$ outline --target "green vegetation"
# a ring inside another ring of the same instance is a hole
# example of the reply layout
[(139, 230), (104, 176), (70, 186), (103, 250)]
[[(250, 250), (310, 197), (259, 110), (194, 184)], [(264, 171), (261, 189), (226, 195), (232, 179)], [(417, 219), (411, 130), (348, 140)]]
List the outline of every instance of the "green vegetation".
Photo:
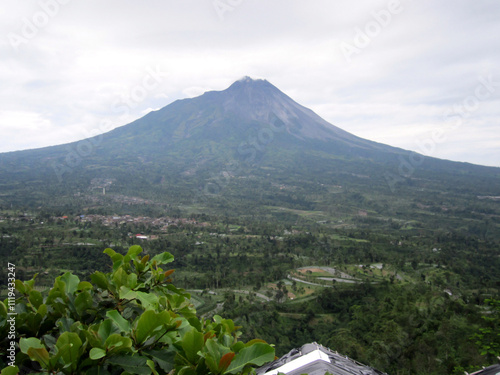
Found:
[[(126, 256), (129, 247), (141, 245), (151, 260), (167, 249), (176, 256), (170, 265), (176, 269), (176, 285), (186, 289), (194, 297), (189, 301), (197, 306), (197, 320), (205, 320), (207, 330), (219, 314), (242, 326), (242, 339), (249, 342), (256, 336), (274, 344), (278, 356), (307, 342), (315, 341), (390, 374), (405, 369), (410, 374), (450, 374), (494, 363), (498, 346), (498, 315), (491, 301), (500, 299), (498, 269), (500, 265), (498, 238), (483, 238), (458, 231), (443, 232), (439, 227), (433, 231), (404, 233), (385, 221), (371, 227), (360, 226), (357, 216), (345, 218), (342, 227), (336, 222), (327, 223), (303, 222), (293, 225), (271, 221), (256, 221), (194, 214), (187, 218), (177, 217), (108, 216), (96, 215), (57, 217), (46, 213), (30, 214), (11, 211), (3, 214), (0, 230), (3, 256), (16, 265), (17, 278), (28, 279), (38, 272), (33, 289), (45, 296), (54, 293), (54, 278), (67, 279), (69, 271), (80, 280), (94, 284), (95, 274), (113, 273), (103, 251), (112, 244), (120, 256)], [(97, 285), (89, 292), (94, 297), (103, 292)], [(174, 311), (183, 319), (195, 319)], [(32, 333), (37, 338), (43, 342), (43, 335)], [(136, 234), (143, 234), (147, 239), (137, 239)], [(50, 356), (55, 349), (45, 347)], [(135, 324), (137, 316), (130, 320), (131, 327)]]
[(496, 357), (500, 357), (500, 300), (488, 299), (484, 302), (490, 305), (491, 309), (487, 311), (488, 315), (483, 315), (482, 317), (486, 322), (487, 327), (480, 328), (480, 332), (475, 334), (473, 337), (477, 339), (476, 344), (480, 347), (482, 355), (487, 355), (490, 359), (494, 359)]
[[(68, 272), (56, 278), (53, 286), (45, 295), (35, 289), (35, 278), (26, 282), (16, 281), (16, 290), (23, 295), (15, 301), (16, 329), (19, 336), (20, 351), (15, 360), (18, 367), (6, 367), (4, 372), (76, 374), (165, 374), (175, 370), (175, 374), (247, 374), (254, 365), (258, 366), (275, 359), (274, 349), (262, 340), (255, 340), (245, 343), (238, 340), (241, 333), (232, 321), (216, 315), (212, 320), (198, 319), (188, 293), (172, 285), (170, 276), (174, 270), (165, 271), (159, 266), (173, 262), (173, 256), (165, 251), (151, 258), (147, 255), (141, 257), (142, 248), (133, 245), (124, 256), (109, 248), (104, 251), (113, 260), (113, 269), (110, 273), (95, 272), (90, 276), (92, 283), (82, 281), (76, 276)], [(0, 335), (7, 338), (9, 330), (8, 315), (9, 303), (0, 303)], [(1, 344), (0, 351), (6, 353), (11, 342), (4, 339)]]

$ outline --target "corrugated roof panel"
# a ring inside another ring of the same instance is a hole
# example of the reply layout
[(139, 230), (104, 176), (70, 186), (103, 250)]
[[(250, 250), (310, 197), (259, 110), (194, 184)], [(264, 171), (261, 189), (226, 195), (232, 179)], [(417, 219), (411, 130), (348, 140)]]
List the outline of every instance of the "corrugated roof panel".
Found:
[(300, 375), (306, 373), (310, 375), (323, 375), (328, 372), (334, 375), (388, 375), (335, 352), (316, 343), (304, 344), (301, 348), (291, 350), (290, 352), (279, 359), (256, 370), (257, 375), (277, 375), (279, 372), (287, 375)]

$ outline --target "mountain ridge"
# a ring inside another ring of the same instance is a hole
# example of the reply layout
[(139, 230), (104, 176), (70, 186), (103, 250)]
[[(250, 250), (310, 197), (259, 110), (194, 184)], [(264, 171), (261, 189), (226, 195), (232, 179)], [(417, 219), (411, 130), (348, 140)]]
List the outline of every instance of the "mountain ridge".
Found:
[[(92, 191), (94, 179), (114, 180), (108, 191), (123, 194), (135, 194), (162, 202), (184, 205), (192, 203), (193, 198), (218, 181), (217, 191), (225, 191), (224, 195), (205, 194), (220, 208), (228, 204), (250, 204), (257, 192), (264, 206), (284, 204), (300, 208), (319, 209), (332, 199), (332, 186), (343, 186), (345, 190), (365, 191), (368, 183), (374, 194), (386, 196), (394, 193), (394, 189), (428, 189), (438, 191), (451, 180), (455, 191), (462, 190), (473, 195), (496, 195), (500, 179), (500, 168), (478, 166), (426, 157), (409, 151), (360, 138), (330, 124), (312, 111), (297, 103), (266, 80), (255, 80), (245, 76), (222, 91), (209, 91), (195, 98), (178, 100), (133, 122), (114, 129), (104, 134), (72, 143), (45, 148), (0, 154), (0, 202), (29, 202), (33, 205), (55, 201), (73, 201), (75, 192)], [(474, 178), (483, 182), (481, 189), (474, 185)], [(279, 186), (293, 186), (293, 191), (286, 191)]]
[[(329, 123), (311, 110), (299, 104), (266, 80), (254, 80), (247, 76), (231, 84), (227, 89), (219, 91), (209, 91), (195, 98), (178, 100), (172, 103), (180, 105), (200, 101), (205, 105), (211, 105), (215, 102), (222, 102), (220, 105), (225, 112), (222, 114), (244, 116), (251, 120), (262, 122), (271, 122), (270, 114), (274, 114), (278, 120), (290, 126), (295, 125), (295, 127), (287, 127), (287, 133), (307, 138), (320, 139), (328, 138), (333, 139), (339, 138), (352, 142), (367, 141)], [(314, 121), (315, 128), (313, 132), (309, 126), (309, 133), (300, 133), (300, 126), (297, 122), (305, 123), (304, 119)], [(170, 109), (169, 105), (155, 112), (164, 112)]]
[[(144, 120), (163, 121), (162, 117), (171, 110), (178, 110), (178, 107), (193, 107), (197, 101), (202, 101), (202, 106), (218, 100), (221, 96), (224, 100), (222, 105), (228, 113), (241, 112), (252, 120), (268, 123), (273, 131), (272, 119), (266, 118), (271, 111), (262, 113), (257, 106), (251, 108), (247, 105), (244, 112), (237, 106), (246, 101), (241, 101), (242, 96), (254, 93), (256, 86), (260, 91), (264, 90), (272, 93), (271, 97), (281, 103), (288, 103), (288, 111), (281, 111), (274, 106), (275, 112), (279, 112), (274, 120), (297, 120), (298, 116), (290, 116), (290, 106), (299, 111), (320, 126), (312, 131), (309, 126), (309, 133), (301, 133), (298, 129), (299, 125), (295, 124), (296, 128), (287, 128), (287, 133), (297, 137), (302, 137), (319, 140), (329, 139), (342, 140), (359, 147), (368, 147), (405, 154), (414, 152), (397, 147), (365, 139), (354, 135), (326, 121), (310, 109), (299, 104), (265, 79), (253, 79), (248, 76), (244, 76), (223, 90), (211, 90), (193, 98), (178, 99), (167, 105), (127, 124), (122, 125), (107, 132), (93, 137), (58, 145), (47, 146), (39, 148), (5, 152), (0, 155), (27, 152), (35, 152), (39, 150), (52, 150), (77, 144), (88, 139), (94, 139), (116, 134), (143, 124)], [(190, 137), (190, 133), (182, 133), (182, 129), (178, 129), (177, 133), (171, 132), (176, 140), (186, 135)], [(469, 165), (478, 165), (472, 163), (455, 161), (444, 159), (440, 160)], [(193, 114), (187, 121), (183, 118), (183, 122), (193, 121)], [(482, 166), (489, 168), (497, 168), (499, 167)], [(424, 158), (439, 159), (428, 156)], [(256, 103), (247, 100), (251, 105)], [(203, 111), (197, 115), (201, 117)], [(203, 100), (207, 98), (208, 102)], [(303, 124), (304, 118), (301, 118)]]

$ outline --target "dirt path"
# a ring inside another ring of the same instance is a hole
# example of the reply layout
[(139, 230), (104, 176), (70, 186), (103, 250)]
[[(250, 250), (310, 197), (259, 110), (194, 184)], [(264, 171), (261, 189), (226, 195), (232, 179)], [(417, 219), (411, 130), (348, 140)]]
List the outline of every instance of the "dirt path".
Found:
[[(256, 296), (268, 302), (272, 300), (271, 299), (263, 294), (262, 293), (254, 292), (251, 293), (255, 293)], [(247, 290), (232, 290), (232, 292), (245, 294), (249, 294), (251, 292)], [(195, 292), (200, 293), (204, 292), (204, 290), (198, 289), (191, 289), (186, 291), (191, 292)], [(210, 290), (207, 292), (215, 296), (216, 292)]]
[[(268, 302), (272, 300), (271, 299), (263, 294), (261, 293), (253, 292), (251, 293), (255, 293), (256, 296), (262, 299), (263, 299)], [(233, 290), (233, 292), (237, 293), (250, 294), (250, 291), (244, 290)]]
[(302, 273), (304, 272), (302, 271), (320, 272), (324, 271), (332, 275), (333, 276), (337, 276), (341, 279), (349, 279), (356, 280), (354, 277), (348, 274), (337, 269), (331, 267), (321, 266), (310, 266), (308, 267), (302, 267), (297, 270)]

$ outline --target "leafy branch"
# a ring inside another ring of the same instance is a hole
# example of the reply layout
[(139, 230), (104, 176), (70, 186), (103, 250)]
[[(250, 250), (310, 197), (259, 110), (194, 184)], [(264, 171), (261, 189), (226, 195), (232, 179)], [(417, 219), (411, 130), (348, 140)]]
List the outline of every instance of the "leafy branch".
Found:
[[(104, 251), (114, 262), (110, 273), (94, 272), (89, 283), (68, 272), (56, 278), (53, 286), (45, 295), (35, 290), (35, 278), (25, 282), (16, 280), (16, 288), (22, 296), (16, 300), (16, 330), (19, 340), (16, 362), (17, 368), (5, 367), (2, 373), (20, 372), (25, 373), (86, 374), (245, 374), (251, 371), (252, 366), (258, 366), (274, 359), (274, 348), (259, 339), (244, 343), (237, 340), (241, 333), (231, 320), (215, 316), (212, 321), (199, 320), (189, 294), (173, 285), (170, 277), (175, 270), (163, 270), (161, 266), (172, 262), (174, 258), (169, 252), (159, 254), (150, 259), (149, 255), (141, 257), (142, 248), (133, 245), (124, 256), (109, 248)], [(0, 308), (0, 334), (7, 334), (7, 299)], [(0, 348), (3, 353), (7, 350), (7, 342), (3, 341)]]

